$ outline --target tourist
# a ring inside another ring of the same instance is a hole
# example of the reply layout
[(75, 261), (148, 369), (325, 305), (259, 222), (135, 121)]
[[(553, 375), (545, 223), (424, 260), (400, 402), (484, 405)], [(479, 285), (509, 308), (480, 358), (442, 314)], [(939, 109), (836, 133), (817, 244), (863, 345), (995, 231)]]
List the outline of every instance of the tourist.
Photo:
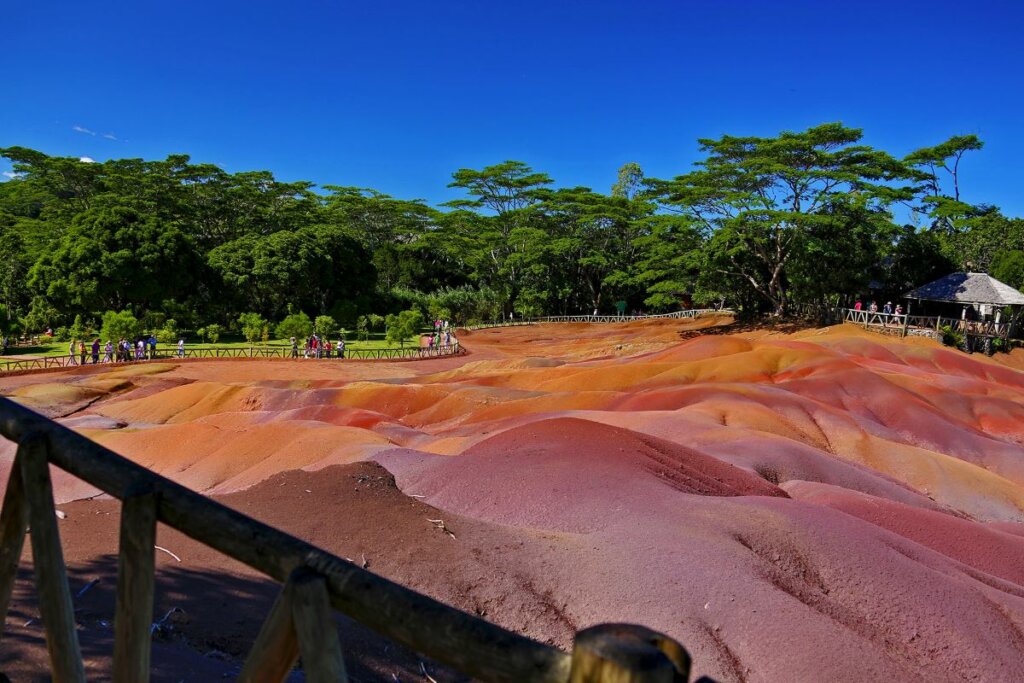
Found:
[(323, 343), (324, 353), (324, 358), (330, 359), (331, 357), (332, 346), (329, 340), (325, 338)]
[(99, 356), (101, 343), (99, 338), (96, 338), (92, 344), (91, 350), (92, 360), (92, 364), (99, 364)]
[(72, 339), (70, 343), (68, 348), (69, 358), (69, 365), (77, 365), (76, 356), (76, 340)]
[(344, 338), (339, 338), (337, 345), (337, 355), (339, 359), (344, 359), (345, 348), (346, 344)]
[(891, 315), (893, 311), (892, 305), (891, 301), (889, 301), (884, 305), (883, 309), (883, 313), (887, 315)]
[(84, 339), (79, 342), (80, 364), (84, 366), (86, 363), (87, 351), (86, 346)]
[(298, 350), (296, 337), (290, 337), (291, 351), (291, 358), (298, 358)]
[(109, 363), (113, 362), (113, 357), (114, 347), (112, 341), (108, 340), (104, 347), (104, 356), (103, 363)]
[(878, 306), (876, 302), (872, 301), (870, 305), (869, 310), (871, 313), (877, 313), (878, 311)]
[(136, 345), (136, 360), (145, 360), (146, 346), (144, 339), (139, 339)]
[(861, 300), (857, 299), (854, 305), (854, 310), (859, 311), (863, 310), (863, 305)]
[(184, 358), (185, 352), (184, 348), (184, 344), (185, 344), (183, 339), (179, 339), (177, 345), (177, 354), (179, 358)]

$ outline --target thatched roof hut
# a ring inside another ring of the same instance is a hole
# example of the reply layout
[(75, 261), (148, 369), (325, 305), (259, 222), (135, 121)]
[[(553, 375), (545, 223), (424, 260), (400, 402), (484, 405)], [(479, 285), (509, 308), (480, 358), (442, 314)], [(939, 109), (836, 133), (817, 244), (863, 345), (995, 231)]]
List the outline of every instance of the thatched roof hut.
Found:
[(1024, 293), (984, 273), (966, 273), (960, 272), (951, 274), (906, 293), (904, 297), (908, 299), (965, 304), (985, 304), (999, 307), (1024, 305)]

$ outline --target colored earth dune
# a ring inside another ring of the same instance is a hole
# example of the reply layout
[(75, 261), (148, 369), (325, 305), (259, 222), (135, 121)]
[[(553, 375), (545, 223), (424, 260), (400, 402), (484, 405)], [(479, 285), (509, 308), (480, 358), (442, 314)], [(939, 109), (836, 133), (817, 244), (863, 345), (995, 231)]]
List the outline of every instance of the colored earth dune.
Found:
[[(0, 378), (0, 390), (147, 467), (407, 585), (512, 629), (567, 648), (576, 630), (601, 621), (637, 621), (682, 641), (694, 657), (695, 673), (721, 681), (1024, 681), (1024, 377), (1018, 352), (991, 359), (945, 349), (930, 341), (890, 339), (847, 326), (823, 329), (734, 331), (723, 316), (689, 321), (650, 321), (617, 325), (553, 325), (484, 330), (461, 335), (469, 356), (409, 363), (262, 361), (168, 363)], [(199, 680), (238, 665), (274, 592), (243, 568), (165, 529), (160, 540), (182, 561), (160, 554), (159, 615), (178, 606), (187, 614), (174, 640), (156, 643), (157, 678)], [(60, 522), (75, 587), (100, 577), (98, 588), (78, 598), (90, 671), (103, 678), (103, 618), (113, 591), (118, 506), (81, 483), (57, 473), (56, 494), (68, 518)], [(368, 680), (418, 679), (416, 660), (348, 624), (341, 624), (354, 666)], [(40, 666), (41, 630), (25, 587), (6, 626), (27, 667)], [(5, 479), (14, 449), (4, 445), (0, 471)], [(237, 607), (237, 596), (248, 596), (253, 613)]]

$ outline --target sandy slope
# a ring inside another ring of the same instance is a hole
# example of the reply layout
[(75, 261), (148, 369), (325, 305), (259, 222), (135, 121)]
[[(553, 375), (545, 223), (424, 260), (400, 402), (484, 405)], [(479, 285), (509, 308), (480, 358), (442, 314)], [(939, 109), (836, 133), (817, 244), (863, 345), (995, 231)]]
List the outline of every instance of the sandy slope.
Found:
[[(692, 651), (697, 672), (722, 680), (1023, 680), (1024, 666), (1024, 379), (1019, 358), (966, 356), (924, 340), (890, 340), (849, 326), (789, 333), (769, 329), (730, 334), (722, 318), (606, 325), (555, 325), (486, 330), (461, 336), (471, 355), (416, 363), (213, 362), (62, 373), (0, 380), (0, 389), (141, 463), (348, 557), (366, 552), (372, 568), (509, 627), (567, 647), (573, 630), (600, 621), (633, 620), (671, 633)], [(71, 562), (83, 578), (114, 547), (113, 502), (71, 502), (64, 531)], [(243, 652), (249, 628), (208, 617), (180, 626), (188, 653), (213, 648), (210, 623), (216, 623), (226, 668)], [(352, 657), (371, 679), (412, 664), (404, 655), (387, 655), (366, 635)], [(224, 572), (225, 591), (252, 576), (175, 537), (189, 553), (188, 572)], [(393, 472), (397, 485), (368, 504), (347, 494), (353, 476), (387, 477)], [(62, 502), (91, 495), (89, 488), (60, 476), (55, 485)], [(457, 537), (434, 536), (426, 515), (444, 515)], [(181, 575), (178, 600), (188, 601), (189, 577)], [(11, 449), (0, 453), (0, 474), (9, 469)]]

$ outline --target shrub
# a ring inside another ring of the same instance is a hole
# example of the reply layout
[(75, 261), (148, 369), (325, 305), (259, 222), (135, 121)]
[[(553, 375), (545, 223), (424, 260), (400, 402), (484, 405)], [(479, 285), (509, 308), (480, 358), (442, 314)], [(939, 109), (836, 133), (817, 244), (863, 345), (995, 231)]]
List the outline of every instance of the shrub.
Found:
[(257, 313), (244, 313), (239, 316), (238, 321), (242, 334), (249, 343), (253, 343), (261, 338), (264, 326), (267, 326), (267, 321)]
[(960, 348), (964, 347), (965, 340), (964, 335), (958, 331), (954, 330), (951, 326), (947, 325), (941, 328), (942, 338), (943, 344)]
[(423, 322), (422, 313), (417, 309), (411, 309), (400, 312), (398, 315), (388, 315), (385, 320), (387, 329), (386, 334), (386, 340), (389, 342), (397, 342), (403, 347), (405, 342), (416, 334), (422, 326)]
[(221, 325), (213, 323), (215, 324), (210, 324), (205, 327), (205, 333), (211, 343), (216, 344), (223, 333), (224, 329)]
[(293, 337), (300, 339), (309, 337), (313, 330), (313, 323), (307, 314), (301, 312), (288, 315), (278, 324), (275, 330), (275, 334), (279, 338), (287, 339)]
[(322, 336), (329, 336), (338, 332), (339, 327), (337, 322), (333, 317), (326, 315), (322, 315), (315, 318), (314, 328), (317, 333)]
[(120, 338), (131, 339), (135, 338), (140, 332), (140, 323), (130, 311), (125, 310), (120, 312), (108, 311), (103, 314), (102, 319), (101, 336), (107, 340), (116, 340)]

